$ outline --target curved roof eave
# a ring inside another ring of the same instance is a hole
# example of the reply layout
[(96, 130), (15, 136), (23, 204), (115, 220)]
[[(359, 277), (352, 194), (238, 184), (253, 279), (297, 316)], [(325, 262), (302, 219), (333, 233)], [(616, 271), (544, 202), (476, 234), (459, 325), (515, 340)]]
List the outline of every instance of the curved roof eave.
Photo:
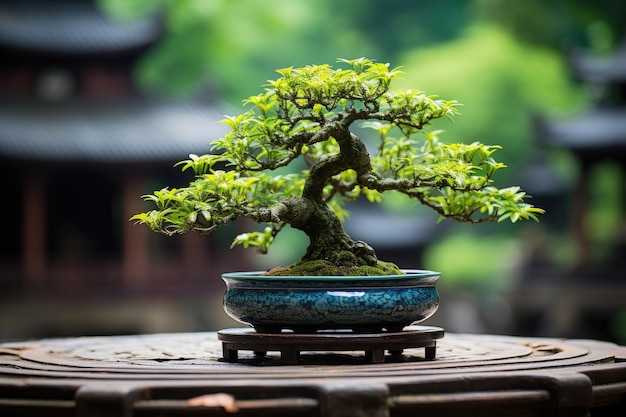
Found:
[(163, 29), (160, 19), (153, 17), (129, 21), (117, 21), (104, 16), (92, 2), (34, 2), (28, 1), (0, 3), (0, 45), (11, 50), (44, 53), (75, 54), (99, 54), (133, 50), (151, 45), (160, 37)]
[(227, 126), (216, 122), (224, 117), (216, 107), (198, 101), (172, 102), (137, 99), (97, 102), (44, 103), (36, 101), (0, 102), (0, 158), (40, 161), (88, 161), (111, 162), (139, 161), (148, 162), (185, 159), (190, 153), (209, 153), (211, 142), (227, 133)]

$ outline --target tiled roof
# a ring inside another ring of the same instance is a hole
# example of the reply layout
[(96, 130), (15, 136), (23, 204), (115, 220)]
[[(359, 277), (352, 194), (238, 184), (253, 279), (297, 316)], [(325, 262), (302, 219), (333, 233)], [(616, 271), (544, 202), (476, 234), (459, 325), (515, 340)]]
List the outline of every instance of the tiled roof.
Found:
[(626, 40), (621, 42), (611, 54), (607, 55), (596, 55), (575, 51), (571, 54), (571, 64), (574, 72), (577, 77), (582, 80), (600, 83), (622, 83), (626, 82)]
[(538, 134), (544, 141), (575, 150), (608, 149), (617, 149), (626, 150), (626, 109), (620, 108), (597, 108), (575, 118), (564, 120), (554, 121), (538, 120)]
[(76, 101), (67, 103), (49, 103), (31, 100), (23, 101), (0, 101), (0, 158), (47, 161), (100, 161), (105, 162), (182, 160), (192, 153), (209, 153), (211, 141), (224, 135), (228, 130), (227, 126), (218, 122), (224, 115), (213, 106), (198, 101), (184, 102), (168, 102), (140, 99), (126, 100), (95, 102)]
[(151, 44), (158, 38), (161, 30), (161, 23), (155, 19), (146, 19), (124, 22), (114, 21), (103, 16), (91, 2), (63, 1), (39, 1), (25, 0), (21, 1), (0, 2), (0, 45), (14, 49), (35, 52), (70, 53), (84, 53), (95, 54), (136, 48)]

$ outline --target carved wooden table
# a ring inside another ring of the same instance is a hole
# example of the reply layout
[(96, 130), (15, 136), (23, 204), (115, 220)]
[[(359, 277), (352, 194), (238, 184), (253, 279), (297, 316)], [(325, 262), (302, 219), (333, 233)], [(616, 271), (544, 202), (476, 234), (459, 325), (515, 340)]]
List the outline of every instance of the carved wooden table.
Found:
[(437, 417), (459, 415), (567, 416), (626, 415), (626, 347), (598, 341), (525, 338), (503, 336), (447, 334), (437, 342), (437, 357), (426, 361), (424, 348), (404, 349), (403, 355), (385, 355), (383, 363), (367, 364), (362, 352), (301, 352), (297, 366), (280, 364), (280, 352), (268, 352), (264, 357), (240, 350), (237, 364), (222, 360), (222, 347), (216, 333), (173, 334), (55, 339), (0, 344), (0, 416), (213, 416), (230, 415), (253, 416), (415, 416), (419, 413), (436, 413)]

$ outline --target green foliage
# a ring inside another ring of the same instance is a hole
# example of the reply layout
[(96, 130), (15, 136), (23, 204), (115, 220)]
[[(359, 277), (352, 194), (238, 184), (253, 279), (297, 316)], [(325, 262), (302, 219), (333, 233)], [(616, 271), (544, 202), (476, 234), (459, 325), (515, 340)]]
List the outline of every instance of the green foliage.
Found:
[[(241, 98), (253, 94), (275, 68), (296, 63), (324, 62), (349, 53), (370, 54), (372, 49), (360, 34), (347, 28), (348, 22), (335, 12), (336, 5), (330, 0), (274, 0), (269, 2), (264, 0), (98, 0), (99, 5), (111, 16), (118, 19), (136, 19), (157, 12), (164, 18), (165, 37), (142, 58), (136, 69), (139, 81), (145, 89), (175, 96), (189, 96), (207, 84), (219, 88), (220, 98), (232, 103), (238, 103)], [(334, 28), (343, 27), (340, 35)]]
[[(312, 62), (327, 62), (338, 56), (354, 55), (377, 56), (385, 60), (407, 62), (402, 54), (466, 37), (465, 29), (479, 20), (495, 22), (516, 36), (530, 42), (550, 45), (554, 51), (562, 52), (564, 39), (582, 44), (584, 38), (610, 38), (611, 41), (596, 41), (604, 44), (617, 42), (625, 30), (621, 18), (624, 14), (624, 3), (612, 0), (574, 0), (550, 2), (535, 0), (516, 2), (505, 0), (442, 0), (435, 2), (404, 0), (341, 0), (275, 0), (271, 2), (259, 0), (97, 0), (98, 5), (112, 17), (125, 19), (138, 18), (157, 12), (164, 17), (165, 37), (140, 62), (137, 71), (141, 83), (149, 89), (172, 94), (191, 94), (208, 79), (219, 86), (221, 97), (235, 103), (242, 97), (252, 94), (275, 67)], [(463, 58), (462, 64), (474, 62)], [(455, 94), (466, 103), (472, 102)]]
[(509, 220), (513, 223), (521, 219), (531, 219), (538, 221), (536, 214), (544, 211), (523, 202), (526, 195), (518, 186), (500, 189), (489, 185), (495, 172), (507, 166), (493, 159), (491, 155), (501, 147), (484, 145), (478, 142), (470, 144), (446, 144), (438, 140), (437, 132), (425, 132), (426, 140), (420, 149), (416, 142), (405, 137), (397, 138), (386, 135), (389, 126), (374, 122), (368, 122), (365, 126), (378, 129), (381, 140), (377, 155), (373, 158), (373, 164), (379, 173), (386, 173), (398, 178), (412, 177), (429, 186), (419, 188), (418, 193), (406, 192), (409, 196), (416, 196), (424, 204), (436, 209), (441, 215), (439, 221), (449, 217), (462, 221), (479, 222), (483, 219), (476, 219), (475, 213), (487, 214), (490, 219), (497, 216), (497, 221)]
[[(185, 169), (192, 168), (197, 174), (196, 180), (183, 188), (164, 188), (142, 197), (147, 201), (153, 202), (157, 209), (135, 215), (130, 219), (147, 225), (154, 231), (168, 235), (179, 234), (192, 230), (207, 234), (240, 217), (252, 216), (258, 209), (277, 204), (284, 195), (296, 195), (302, 187), (303, 179), (294, 174), (269, 176), (261, 171), (245, 176), (235, 170), (227, 171), (213, 169), (212, 166), (216, 161), (215, 155), (190, 155), (191, 159), (177, 163)], [(280, 227), (271, 224), (262, 232), (253, 232), (237, 236), (233, 244), (241, 244), (245, 247), (256, 246), (263, 253), (267, 251)]]
[(562, 50), (564, 46), (564, 38), (571, 44), (575, 43), (589, 47), (598, 51), (606, 50), (616, 46), (624, 36), (625, 32), (623, 17), (626, 12), (626, 5), (623, 1), (607, 0), (564, 0), (556, 1), (534, 0), (527, 0), (523, 2), (512, 2), (508, 0), (473, 0), (471, 6), (474, 14), (482, 19), (497, 23), (506, 28), (518, 38), (526, 42), (538, 45), (548, 45), (557, 50)]
[[(328, 204), (340, 220), (346, 217), (344, 203), (362, 196), (373, 202), (380, 202), (385, 192), (397, 191), (436, 211), (442, 217), (473, 223), (492, 221), (537, 219), (542, 210), (524, 202), (525, 193), (517, 187), (498, 189), (492, 185), (492, 175), (506, 166), (492, 158), (499, 146), (486, 146), (478, 142), (446, 144), (439, 140), (437, 131), (430, 132), (424, 129), (431, 120), (456, 114), (456, 100), (442, 100), (418, 90), (391, 90), (391, 83), (401, 72), (385, 64), (363, 58), (339, 61), (342, 67), (336, 69), (327, 64), (278, 69), (279, 78), (270, 81), (264, 92), (244, 101), (248, 109), (238, 116), (229, 116), (222, 121), (232, 129), (224, 137), (214, 142), (211, 155), (193, 155), (177, 164), (184, 170), (192, 169), (197, 177), (188, 187), (177, 189), (165, 188), (143, 198), (156, 204), (156, 209), (132, 218), (166, 235), (193, 230), (206, 234), (242, 216), (268, 225), (263, 231), (243, 234), (235, 238), (234, 245), (253, 246), (265, 252), (285, 225), (295, 226), (312, 235), (306, 224), (312, 219), (312, 206)], [(378, 148), (370, 155), (361, 139), (349, 130), (358, 121), (379, 134)], [(297, 160), (304, 161), (304, 170), (280, 176), (276, 170), (290, 165)], [(316, 217), (317, 229), (330, 226)], [(215, 167), (226, 165), (226, 170)]]
[[(585, 95), (583, 89), (572, 84), (564, 59), (552, 50), (520, 43), (503, 29), (492, 25), (476, 25), (455, 41), (423, 48), (406, 53), (402, 59), (411, 70), (399, 81), (400, 85), (411, 86), (421, 82), (443, 96), (453, 96), (466, 105), (461, 109), (463, 117), (456, 119), (454, 124), (445, 124), (447, 138), (466, 138), (470, 141), (478, 140), (484, 143), (497, 143), (504, 147), (499, 154), (511, 167), (523, 167), (535, 147), (532, 117), (534, 113), (557, 113), (566, 114), (585, 105)], [(513, 169), (500, 173), (499, 180), (512, 181), (508, 174), (516, 174)], [(445, 128), (435, 121), (434, 128)]]
[(500, 234), (492, 235), (478, 234), (468, 230), (463, 231), (446, 236), (429, 246), (426, 250), (424, 256), (425, 267), (429, 269), (446, 271), (446, 279), (440, 283), (445, 288), (484, 289), (495, 290), (508, 284), (503, 278), (511, 267), (511, 259), (515, 259), (521, 250), (517, 239)]

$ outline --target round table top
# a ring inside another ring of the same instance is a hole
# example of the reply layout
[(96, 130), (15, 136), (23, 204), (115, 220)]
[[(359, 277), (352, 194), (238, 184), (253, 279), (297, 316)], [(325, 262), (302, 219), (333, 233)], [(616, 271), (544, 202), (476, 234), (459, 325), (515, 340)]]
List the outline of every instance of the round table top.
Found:
[[(435, 360), (426, 360), (424, 348), (406, 348), (401, 355), (385, 355), (383, 363), (368, 364), (359, 351), (317, 352), (302, 352), (296, 365), (281, 364), (279, 352), (267, 352), (267, 356), (259, 356), (250, 351), (241, 351), (237, 363), (225, 362), (217, 332), (47, 339), (0, 344), (0, 411), (7, 407), (43, 405), (54, 399), (53, 405), (87, 410), (112, 398), (134, 398), (117, 404), (131, 409), (157, 407), (190, 407), (190, 398), (218, 393), (232, 397), (240, 407), (266, 407), (294, 412), (293, 407), (302, 406), (297, 412), (312, 415), (340, 415), (337, 406), (350, 403), (352, 408), (375, 402), (373, 407), (384, 415), (385, 411), (431, 407), (473, 406), (493, 411), (494, 407), (522, 403), (524, 407), (555, 408), (577, 411), (593, 407), (626, 407), (626, 347), (600, 341), (461, 334), (447, 334), (437, 341), (437, 354)], [(211, 410), (211, 402), (202, 405)], [(222, 410), (223, 404), (219, 403), (216, 409)]]

